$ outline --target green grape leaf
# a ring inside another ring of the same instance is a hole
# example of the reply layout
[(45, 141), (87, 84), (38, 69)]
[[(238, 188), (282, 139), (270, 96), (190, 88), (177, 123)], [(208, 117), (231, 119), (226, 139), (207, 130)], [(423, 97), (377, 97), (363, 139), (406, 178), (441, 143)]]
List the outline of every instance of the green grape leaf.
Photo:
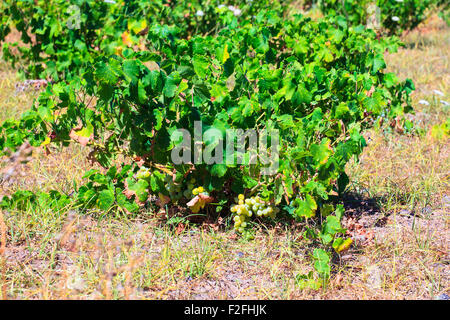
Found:
[(100, 191), (100, 192), (98, 196), (98, 205), (101, 210), (107, 211), (111, 208), (115, 201), (115, 195), (113, 191), (108, 189)]

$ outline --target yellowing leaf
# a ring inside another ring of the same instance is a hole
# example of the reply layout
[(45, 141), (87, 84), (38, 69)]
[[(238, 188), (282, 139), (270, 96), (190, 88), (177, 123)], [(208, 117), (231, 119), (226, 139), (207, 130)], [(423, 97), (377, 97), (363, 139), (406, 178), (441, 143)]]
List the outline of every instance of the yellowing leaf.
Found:
[(328, 139), (324, 139), (320, 145), (314, 144), (311, 147), (311, 154), (313, 155), (314, 161), (320, 165), (322, 165), (326, 163), (332, 153), (332, 149), (330, 145), (330, 140)]
[(305, 198), (305, 200), (302, 200), (297, 198), (294, 202), (295, 206), (297, 207), (294, 212), (298, 217), (311, 218), (315, 216), (315, 213), (317, 209), (317, 204), (314, 199), (314, 198), (307, 194)]
[(213, 198), (208, 195), (201, 193), (193, 198), (192, 200), (187, 203), (187, 205), (191, 210), (193, 213), (197, 213), (201, 210), (199, 209), (203, 209), (207, 203), (209, 203), (213, 201)]
[(333, 246), (333, 247), (337, 253), (340, 253), (349, 249), (353, 241), (351, 238), (344, 240), (342, 238), (338, 238), (334, 241)]
[(222, 63), (225, 63), (226, 61), (230, 56), (227, 49), (228, 49), (228, 45), (226, 43), (225, 46), (223, 53)]
[(82, 126), (78, 126), (72, 129), (70, 133), (69, 132), (69, 137), (78, 142), (82, 145), (85, 146), (93, 139), (93, 135), (94, 129), (92, 125), (88, 124), (84, 129)]
[(162, 207), (170, 202), (170, 198), (161, 193), (158, 193), (159, 199), (159, 203), (161, 207)]
[(129, 33), (126, 31), (125, 30), (122, 34), (122, 40), (125, 45), (129, 47), (131, 47), (133, 44), (130, 33)]
[(119, 46), (118, 45), (115, 49), (115, 54), (119, 56), (123, 56), (122, 55), (123, 48)]
[(447, 139), (449, 135), (449, 130), (446, 124), (447, 123), (444, 123), (440, 125), (436, 125), (432, 126), (429, 132), (429, 136), (430, 134), (433, 139), (440, 141)]
[(49, 144), (51, 141), (50, 137), (47, 136), (45, 140), (42, 142), (41, 146), (45, 146)]
[(130, 30), (134, 32), (134, 34), (138, 34), (142, 32), (147, 28), (147, 24), (146, 20), (142, 20), (138, 21), (135, 21), (130, 24), (129, 22), (128, 26), (128, 30)]

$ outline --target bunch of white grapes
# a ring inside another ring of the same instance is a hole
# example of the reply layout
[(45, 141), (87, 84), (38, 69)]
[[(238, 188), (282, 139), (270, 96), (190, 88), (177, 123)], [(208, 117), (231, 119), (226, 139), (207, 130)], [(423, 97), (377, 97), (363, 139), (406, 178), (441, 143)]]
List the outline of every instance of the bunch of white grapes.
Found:
[(169, 195), (172, 201), (175, 202), (179, 200), (183, 197), (187, 199), (191, 199), (193, 194), (194, 195), (195, 195), (201, 192), (194, 192), (196, 191), (200, 188), (202, 189), (201, 191), (203, 192), (203, 188), (204, 187), (194, 188), (194, 185), (196, 181), (193, 177), (186, 183), (188, 184), (179, 183), (175, 183), (173, 180), (172, 176), (166, 176), (165, 179), (166, 190), (169, 192)]
[(238, 197), (238, 204), (231, 206), (231, 212), (235, 214), (234, 219), (234, 229), (239, 232), (243, 233), (248, 224), (249, 219), (253, 216), (262, 217), (269, 217), (274, 218), (279, 211), (279, 209), (270, 205), (264, 201), (258, 196), (253, 197), (245, 199), (245, 195), (241, 194)]

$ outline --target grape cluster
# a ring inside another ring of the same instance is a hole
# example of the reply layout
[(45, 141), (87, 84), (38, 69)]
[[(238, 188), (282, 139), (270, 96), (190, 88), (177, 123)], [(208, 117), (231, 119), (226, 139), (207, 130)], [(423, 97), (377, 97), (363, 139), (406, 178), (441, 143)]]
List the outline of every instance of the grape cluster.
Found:
[(196, 190), (200, 188), (194, 188), (194, 183), (197, 181), (193, 178), (191, 178), (187, 183), (187, 184), (180, 183), (176, 183), (174, 182), (172, 177), (170, 176), (166, 176), (165, 179), (166, 189), (169, 193), (169, 195), (172, 201), (175, 202), (179, 200), (183, 197), (187, 199), (190, 199), (194, 193), (195, 189)]
[(253, 197), (245, 199), (244, 195), (240, 194), (238, 197), (238, 204), (231, 206), (231, 212), (235, 214), (234, 219), (234, 229), (239, 232), (243, 233), (248, 224), (248, 220), (254, 215), (258, 217), (268, 217), (275, 218), (276, 214), (280, 210), (269, 205), (258, 196)]

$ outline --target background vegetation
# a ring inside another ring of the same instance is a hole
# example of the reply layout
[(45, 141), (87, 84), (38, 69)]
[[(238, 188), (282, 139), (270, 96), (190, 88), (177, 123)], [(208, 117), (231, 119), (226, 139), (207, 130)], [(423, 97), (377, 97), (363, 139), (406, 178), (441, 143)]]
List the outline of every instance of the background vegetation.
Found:
[[(2, 297), (36, 298), (297, 298), (301, 297), (354, 298), (433, 298), (448, 292), (448, 254), (446, 248), (448, 201), (448, 75), (448, 26), (434, 15), (417, 29), (402, 36), (403, 47), (396, 51), (399, 41), (357, 26), (334, 13), (322, 19), (314, 9), (295, 17), (302, 8), (294, 5), (274, 7), (292, 20), (261, 9), (263, 3), (241, 5), (241, 13), (217, 5), (174, 7), (167, 14), (154, 2), (161, 15), (146, 26), (121, 11), (110, 13), (129, 20), (115, 24), (111, 15), (97, 15), (104, 36), (73, 34), (49, 15), (41, 22), (42, 14), (4, 15), (2, 29), (6, 41), (4, 59), (14, 62), (24, 77), (43, 78), (55, 82), (41, 93), (15, 91), (16, 75), (4, 62), (2, 75), (3, 145), (9, 148), (3, 171), (2, 231)], [(193, 108), (220, 119), (221, 109), (237, 102), (239, 118), (232, 115), (220, 125), (246, 128), (258, 123), (279, 127), (288, 141), (283, 156), (297, 167), (284, 167), (279, 180), (264, 181), (256, 172), (237, 168), (196, 168), (193, 174), (185, 168), (172, 168), (167, 160), (146, 156), (145, 141), (155, 135), (134, 120), (138, 117), (151, 120), (159, 133), (179, 124), (187, 125)], [(269, 204), (283, 209), (277, 218), (260, 220), (240, 236), (228, 230), (232, 222), (229, 210), (239, 192), (252, 197), (253, 189)], [(184, 195), (178, 199), (168, 190), (168, 169), (175, 187), (189, 190), (189, 181), (202, 186), (214, 201), (196, 216), (189, 211)], [(37, 20), (27, 23), (43, 39), (32, 40), (28, 50), (19, 22), (26, 17)], [(347, 137), (359, 143), (351, 146), (349, 154), (361, 154), (363, 144), (369, 144), (357, 162), (341, 155), (339, 146), (349, 146)], [(105, 3), (82, 2), (89, 14), (105, 9)], [(248, 184), (246, 190), (235, 190), (229, 183), (238, 178)], [(137, 4), (131, 11), (142, 17), (140, 10), (154, 18), (154, 12)], [(109, 107), (117, 105), (128, 117), (124, 119)], [(20, 2), (22, 10), (36, 10), (35, 5)], [(257, 112), (262, 107), (268, 118), (257, 119)], [(134, 192), (130, 197), (121, 197), (125, 188)], [(92, 163), (92, 149), (102, 156)], [(232, 74), (235, 82), (232, 91), (227, 85)], [(257, 16), (246, 21), (245, 10)], [(141, 167), (152, 168), (150, 176), (142, 172)], [(13, 46), (20, 35), (25, 45)], [(337, 119), (344, 125), (338, 129), (332, 126)], [(25, 140), (37, 147), (32, 154)], [(416, 113), (403, 115), (412, 105)], [(169, 195), (172, 203), (164, 207), (165, 200)], [(7, 10), (14, 12), (14, 3), (9, 3)], [(130, 158), (135, 160), (133, 166), (126, 166)], [(16, 19), (12, 29), (8, 19)], [(351, 238), (351, 248), (343, 243)], [(356, 125), (357, 129), (341, 130)], [(291, 175), (303, 177), (290, 180)]]

